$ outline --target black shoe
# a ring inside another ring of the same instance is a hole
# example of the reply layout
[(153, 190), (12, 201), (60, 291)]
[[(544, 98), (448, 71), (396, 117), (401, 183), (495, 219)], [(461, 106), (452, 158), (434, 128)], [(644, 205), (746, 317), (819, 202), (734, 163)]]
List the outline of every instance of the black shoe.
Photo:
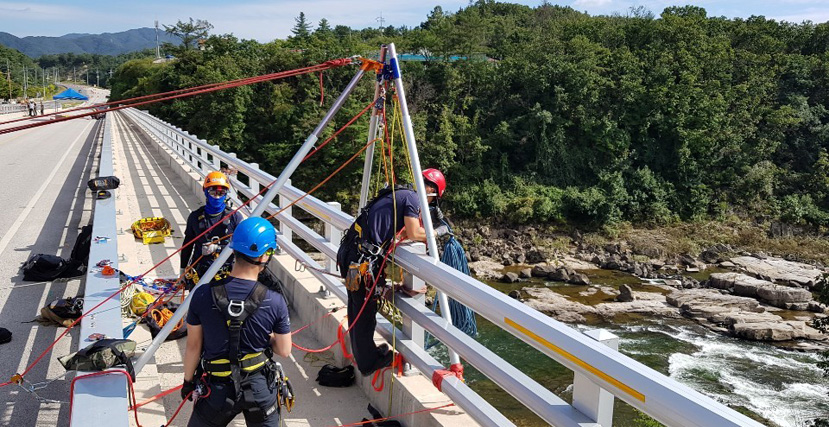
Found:
[(371, 370), (367, 372), (361, 370), (362, 376), (368, 376), (372, 374), (376, 371), (392, 365), (394, 358), (394, 351), (388, 351), (377, 360)]

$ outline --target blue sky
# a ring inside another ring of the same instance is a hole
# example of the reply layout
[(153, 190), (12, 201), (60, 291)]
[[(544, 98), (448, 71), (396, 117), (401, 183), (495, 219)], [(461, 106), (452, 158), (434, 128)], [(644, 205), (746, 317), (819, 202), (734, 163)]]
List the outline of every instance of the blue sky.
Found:
[[(238, 37), (266, 41), (287, 36), (301, 10), (313, 24), (326, 17), (333, 25), (342, 24), (357, 28), (378, 26), (378, 18), (382, 15), (386, 25), (413, 26), (422, 22), (434, 5), (440, 5), (447, 11), (455, 11), (467, 4), (468, 0), (388, 0), (384, 1), (346, 0), (273, 0), (269, 1), (241, 0), (234, 2), (207, 0), (164, 1), (146, 0), (139, 2), (89, 0), (37, 1), (0, 1), (0, 30), (22, 37), (34, 35), (57, 36), (69, 33), (91, 33), (116, 32), (139, 27), (151, 27), (156, 19), (163, 23), (171, 24), (189, 17), (208, 20), (215, 26), (214, 33), (232, 33)], [(829, 0), (717, 0), (695, 1), (645, 0), (551, 0), (551, 3), (564, 5), (593, 14), (625, 13), (632, 6), (644, 6), (658, 15), (666, 6), (690, 4), (704, 7), (710, 16), (743, 17), (763, 15), (769, 18), (794, 22), (809, 20), (817, 23), (829, 21)], [(537, 6), (542, 0), (514, 0), (518, 3)]]

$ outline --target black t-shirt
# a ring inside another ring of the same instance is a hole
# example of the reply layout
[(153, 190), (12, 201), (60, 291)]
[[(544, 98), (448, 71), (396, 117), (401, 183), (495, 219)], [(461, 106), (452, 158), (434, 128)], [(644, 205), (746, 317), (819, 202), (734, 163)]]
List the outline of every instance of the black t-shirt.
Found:
[[(374, 244), (379, 245), (392, 239), (396, 233), (404, 227), (404, 217), (418, 218), (420, 213), (420, 208), (417, 194), (413, 190), (405, 189), (398, 189), (376, 201), (371, 207), (368, 213), (366, 222), (368, 230), (367, 238)], [(396, 198), (396, 218), (394, 202)]]
[[(250, 315), (243, 323), (240, 336), (240, 351), (243, 355), (262, 351), (269, 346), (270, 333), (287, 334), (291, 332), (289, 315), (286, 303), (281, 294), (269, 289), (257, 310)], [(187, 323), (193, 325), (203, 325), (203, 358), (209, 360), (225, 357), (228, 350), (229, 335), (226, 318), (213, 303), (211, 284), (196, 288), (187, 317)], [(255, 281), (230, 277), (225, 284), (229, 300), (245, 300), (254, 289)]]

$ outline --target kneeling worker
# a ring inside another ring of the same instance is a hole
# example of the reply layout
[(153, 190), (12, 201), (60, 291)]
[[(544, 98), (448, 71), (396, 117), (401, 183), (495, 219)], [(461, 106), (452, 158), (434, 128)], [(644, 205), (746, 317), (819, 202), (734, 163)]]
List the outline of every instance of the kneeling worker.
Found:
[(274, 362), (269, 358), (273, 354), (288, 358), (292, 345), (289, 316), (286, 303), (281, 294), (267, 288), (256, 280), (272, 256), (277, 246), (275, 228), (262, 217), (253, 217), (240, 222), (231, 239), (230, 247), (234, 252), (234, 264), (229, 276), (200, 287), (195, 290), (187, 317), (188, 331), (184, 365), (184, 381), (181, 393), (184, 399), (199, 385), (199, 366), (207, 375), (207, 392), (196, 403), (188, 426), (225, 426), (242, 411), (248, 426), (278, 426), (280, 422), (278, 391), (276, 387)]
[[(227, 176), (221, 172), (215, 171), (206, 175), (203, 187), (206, 201), (205, 205), (195, 210), (188, 216), (183, 243), (186, 244), (229, 214), (231, 210), (227, 204), (228, 191), (230, 186)], [(232, 233), (242, 219), (241, 214), (237, 212), (192, 244), (181, 249), (180, 256), (181, 275), (187, 267), (198, 259), (198, 263), (193, 268), (198, 276), (188, 282), (186, 288), (190, 289), (201, 277), (207, 270), (226, 244), (227, 240), (222, 238)], [(223, 267), (225, 271), (229, 270), (232, 259), (229, 259), (227, 265)]]
[[(394, 354), (385, 344), (379, 347), (375, 345), (373, 337), (376, 326), (376, 315), (378, 307), (378, 295), (384, 290), (385, 282), (384, 272), (379, 269), (383, 259), (397, 233), (405, 226), (407, 239), (425, 242), (427, 235), (420, 223), (420, 207), (416, 192), (407, 187), (385, 188), (363, 208), (355, 222), (344, 235), (338, 252), (337, 261), (341, 276), (346, 279), (348, 298), (347, 305), (352, 352), (362, 374), (366, 376), (391, 364)], [(443, 175), (438, 169), (426, 169), (423, 173), (429, 205), (434, 204), (444, 193), (447, 184)], [(448, 232), (448, 228), (444, 226), (435, 230), (439, 236)], [(374, 291), (370, 296), (368, 292), (374, 285)], [(362, 314), (358, 315), (365, 302)]]

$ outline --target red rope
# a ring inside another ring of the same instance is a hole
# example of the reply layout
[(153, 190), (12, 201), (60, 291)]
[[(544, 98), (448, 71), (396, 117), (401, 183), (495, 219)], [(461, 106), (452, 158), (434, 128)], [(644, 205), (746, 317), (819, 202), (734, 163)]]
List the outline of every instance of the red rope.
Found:
[[(330, 61), (316, 66), (258, 77), (239, 80), (197, 90), (192, 90), (185, 93), (180, 93), (156, 99), (147, 100), (124, 105), (120, 105), (107, 109), (106, 112), (116, 111), (121, 109), (128, 108), (174, 99), (212, 92), (219, 90), (237, 87), (250, 84), (311, 73), (328, 69), (338, 66), (336, 61)], [(0, 129), (0, 134), (9, 133), (30, 128), (38, 127), (46, 125), (93, 115), (101, 113), (96, 111), (65, 117), (59, 118), (46, 122), (38, 122), (4, 129)], [(107, 105), (116, 104), (124, 104), (119, 100), (118, 102), (108, 103)]]
[[(38, 117), (45, 117), (72, 112), (99, 108), (112, 105), (129, 103), (137, 101), (166, 96), (225, 85), (245, 81), (259, 82), (281, 77), (280, 75), (289, 71), (284, 71), (265, 75), (231, 80), (222, 82), (212, 83), (160, 93), (141, 96), (89, 106), (79, 107), (63, 111), (46, 114)], [(309, 70), (308, 72), (315, 72), (320, 67), (324, 67), (324, 69), (329, 69), (350, 64), (352, 60), (349, 58), (343, 58), (340, 63), (338, 60), (328, 61), (324, 63), (297, 69), (291, 71), (297, 71), (302, 72)], [(22, 118), (1, 122), (0, 125), (29, 120), (29, 117)]]
[(181, 402), (172, 416), (162, 427), (166, 427), (169, 426), (178, 415), (186, 402), (190, 399), (193, 393), (193, 391), (191, 391)]
[(324, 103), (324, 95), (323, 76), (323, 72), (321, 71), (319, 75), (320, 93), (320, 107), (322, 107)]
[(142, 403), (135, 404), (128, 409), (130, 410), (134, 410), (138, 408), (142, 407), (150, 403), (174, 392), (181, 389), (183, 385), (178, 386), (174, 387), (160, 393), (148, 399), (141, 402)]
[[(398, 377), (403, 376), (403, 367), (404, 361), (402, 356), (400, 353), (396, 353), (393, 360), (391, 365), (376, 371), (375, 372), (372, 378), (372, 388), (377, 392), (381, 392), (384, 388), (385, 376), (385, 372), (392, 369), (396, 368)], [(379, 384), (377, 383), (378, 379), (380, 380)]]
[(359, 426), (368, 424), (402, 417), (426, 412), (430, 412), (449, 407), (454, 406), (454, 403), (450, 403), (444, 405), (432, 408), (426, 408), (422, 410), (410, 412), (405, 413), (387, 417), (368, 420), (347, 424), (340, 424), (327, 427), (348, 427)]

